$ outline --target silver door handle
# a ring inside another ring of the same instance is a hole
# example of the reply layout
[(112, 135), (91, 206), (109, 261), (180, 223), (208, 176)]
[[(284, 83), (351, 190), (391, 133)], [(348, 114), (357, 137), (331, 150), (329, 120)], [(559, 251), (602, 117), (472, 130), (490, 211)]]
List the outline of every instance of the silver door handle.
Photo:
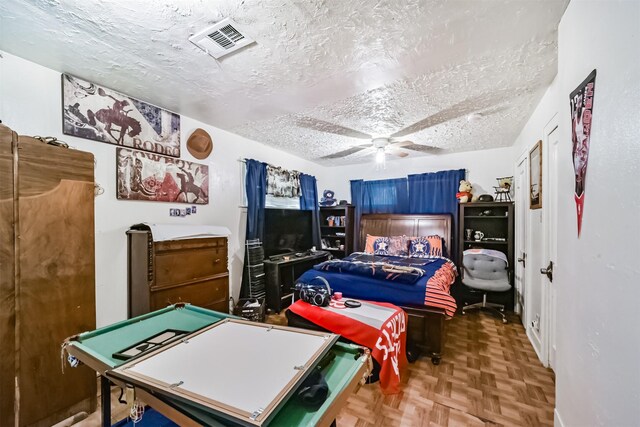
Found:
[(542, 268), (540, 269), (540, 273), (546, 275), (551, 283), (553, 280), (553, 263), (551, 260), (548, 265), (547, 268)]

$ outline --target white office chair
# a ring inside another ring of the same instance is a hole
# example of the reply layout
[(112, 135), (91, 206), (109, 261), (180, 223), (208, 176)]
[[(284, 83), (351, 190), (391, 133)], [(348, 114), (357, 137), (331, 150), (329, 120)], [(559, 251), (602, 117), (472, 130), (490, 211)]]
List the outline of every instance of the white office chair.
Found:
[(503, 323), (508, 323), (504, 311), (504, 305), (487, 302), (487, 292), (505, 292), (511, 289), (507, 267), (506, 256), (501, 252), (493, 250), (481, 249), (472, 249), (464, 251), (463, 256), (464, 276), (462, 283), (473, 290), (483, 292), (483, 298), (482, 302), (467, 305), (466, 302), (462, 309), (463, 316), (468, 309), (485, 309), (498, 314), (502, 319)]

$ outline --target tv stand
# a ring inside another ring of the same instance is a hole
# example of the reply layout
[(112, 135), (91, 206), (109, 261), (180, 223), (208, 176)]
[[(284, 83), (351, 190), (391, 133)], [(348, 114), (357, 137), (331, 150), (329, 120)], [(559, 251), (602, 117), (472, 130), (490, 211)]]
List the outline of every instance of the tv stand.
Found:
[(290, 304), (295, 284), (296, 279), (306, 271), (310, 269), (315, 265), (327, 260), (330, 256), (329, 252), (325, 251), (306, 252), (292, 253), (280, 255), (276, 256), (264, 261), (264, 265), (266, 277), (266, 304), (267, 308), (278, 313)]

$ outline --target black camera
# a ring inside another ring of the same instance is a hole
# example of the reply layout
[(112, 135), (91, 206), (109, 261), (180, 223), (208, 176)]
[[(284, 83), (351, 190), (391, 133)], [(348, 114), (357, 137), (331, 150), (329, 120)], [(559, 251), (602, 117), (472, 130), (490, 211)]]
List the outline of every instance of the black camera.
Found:
[[(299, 298), (308, 303), (320, 307), (328, 306), (331, 300), (331, 294), (332, 292), (328, 281), (322, 277), (317, 276), (308, 283), (296, 283), (295, 288), (299, 294)], [(315, 284), (313, 283), (319, 281), (323, 285)]]

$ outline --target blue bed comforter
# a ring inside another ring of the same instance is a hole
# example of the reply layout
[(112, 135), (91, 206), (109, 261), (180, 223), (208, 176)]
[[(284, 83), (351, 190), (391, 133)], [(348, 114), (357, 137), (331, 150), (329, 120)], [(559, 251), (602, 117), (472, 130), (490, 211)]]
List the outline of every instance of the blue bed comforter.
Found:
[(393, 280), (388, 280), (370, 272), (366, 274), (358, 273), (358, 267), (351, 267), (352, 270), (335, 268), (326, 268), (327, 262), (319, 264), (301, 275), (297, 280), (301, 283), (308, 283), (318, 276), (325, 278), (329, 283), (333, 291), (342, 292), (345, 297), (366, 300), (388, 302), (398, 305), (425, 305), (425, 296), (427, 292), (427, 283), (445, 263), (450, 263), (449, 259), (437, 257), (421, 259), (415, 258), (391, 257), (381, 257), (365, 254), (355, 253), (335, 264), (337, 266), (341, 266), (343, 262), (380, 263), (412, 267), (420, 270), (421, 274), (412, 283), (408, 282), (401, 283)]
[(355, 253), (343, 259), (325, 261), (315, 266), (314, 269), (322, 271), (342, 273), (348, 273), (356, 275), (391, 281), (404, 284), (414, 284), (425, 275), (425, 271), (426, 266), (436, 261), (435, 258), (422, 259), (394, 257), (383, 257), (366, 254)]

